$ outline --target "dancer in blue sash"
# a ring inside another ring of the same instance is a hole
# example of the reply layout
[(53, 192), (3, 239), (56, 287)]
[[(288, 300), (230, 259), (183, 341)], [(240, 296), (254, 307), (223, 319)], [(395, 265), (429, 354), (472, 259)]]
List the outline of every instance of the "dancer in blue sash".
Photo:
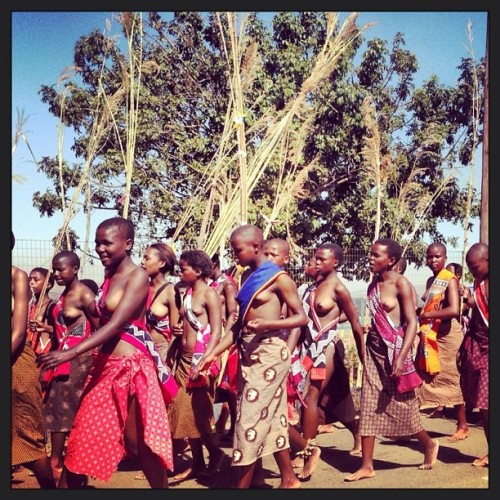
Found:
[[(281, 474), (280, 488), (299, 488), (301, 484), (293, 471), (289, 450), (286, 382), (290, 365), (290, 351), (285, 340), (288, 330), (307, 324), (307, 318), (298, 295), (296, 285), (290, 276), (277, 265), (267, 260), (263, 250), (263, 235), (261, 230), (253, 225), (244, 225), (233, 231), (230, 240), (236, 262), (242, 266), (250, 266), (252, 271), (238, 293), (239, 317), (231, 335), (226, 335), (216, 347), (205, 352), (198, 365), (198, 371), (206, 370), (216, 358), (233, 344), (237, 338), (240, 356), (237, 413), (232, 462), (240, 471), (237, 488), (249, 488), (257, 459), (273, 453)], [(288, 316), (283, 318), (281, 314), (284, 303), (288, 309)]]

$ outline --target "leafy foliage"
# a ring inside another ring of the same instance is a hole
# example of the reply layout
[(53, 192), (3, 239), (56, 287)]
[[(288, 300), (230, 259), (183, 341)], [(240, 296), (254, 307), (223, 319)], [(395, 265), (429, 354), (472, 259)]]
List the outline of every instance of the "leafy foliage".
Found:
[[(302, 151), (297, 151), (303, 165), (315, 162), (291, 202), (271, 227), (271, 236), (292, 238), (303, 249), (330, 240), (348, 248), (369, 248), (373, 238), (375, 211), (374, 178), (365, 167), (367, 127), (360, 107), (367, 96), (373, 104), (383, 179), (380, 237), (394, 237), (408, 246), (408, 255), (422, 262), (424, 234), (435, 240), (447, 240), (437, 229), (439, 221), (464, 221), (466, 194), (452, 175), (469, 164), (471, 158), (472, 96), (470, 91), (474, 61), (464, 58), (459, 67), (461, 73), (456, 87), (441, 85), (436, 75), (417, 89), (413, 79), (419, 65), (414, 55), (405, 48), (404, 34), (398, 33), (391, 42), (360, 37), (341, 55), (331, 75), (308, 93), (307, 105), (314, 108), (316, 119), (309, 126)], [(130, 194), (130, 216), (145, 239), (171, 239), (183, 214), (197, 201), (181, 237), (184, 247), (195, 246), (212, 188), (239, 183), (238, 165), (229, 161), (217, 185), (202, 186), (206, 170), (218, 152), (229, 106), (231, 73), (225, 57), (229, 41), (225, 16), (179, 11), (168, 22), (157, 12), (150, 12), (144, 23), (143, 38), (133, 38), (133, 50), (141, 50), (141, 75), (134, 172)], [(121, 152), (127, 140), (125, 123), (128, 57), (120, 37), (95, 31), (80, 38), (75, 46), (74, 64), (77, 77), (66, 80), (62, 87), (42, 85), (39, 95), (50, 111), (78, 134), (72, 149), (83, 164), (63, 165), (64, 184), (68, 198), (81, 177), (98, 108), (108, 115), (106, 133), (102, 136), (82, 198), (90, 192), (90, 204), (83, 209), (108, 208), (112, 215), (120, 212), (125, 186), (125, 171)], [(240, 43), (244, 45), (242, 68), (242, 89), (245, 105), (245, 124), (252, 134), (246, 137), (248, 157), (254, 156), (271, 124), (261, 120), (285, 108), (301, 89), (327, 36), (325, 12), (278, 12), (267, 27), (255, 12), (248, 16)], [(272, 159), (249, 200), (249, 222), (263, 224), (262, 216), (276, 197), (278, 162)], [(58, 160), (44, 157), (37, 167), (54, 182), (54, 188), (33, 194), (33, 202), (42, 215), (53, 217), (62, 207), (58, 185)], [(484, 78), (484, 61), (477, 64), (481, 95)], [(125, 36), (131, 18), (120, 17)], [(362, 276), (367, 268), (354, 266), (353, 275)], [(220, 216), (220, 205), (214, 204), (212, 218)], [(475, 196), (472, 215), (479, 214)]]

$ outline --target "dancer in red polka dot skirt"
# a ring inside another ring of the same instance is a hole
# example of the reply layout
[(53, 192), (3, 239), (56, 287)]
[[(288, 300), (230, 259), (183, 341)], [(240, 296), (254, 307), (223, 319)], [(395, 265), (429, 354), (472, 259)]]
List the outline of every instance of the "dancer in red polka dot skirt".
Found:
[(96, 231), (96, 251), (105, 267), (105, 280), (95, 305), (100, 317), (99, 329), (75, 347), (61, 351), (51, 351), (38, 357), (40, 366), (52, 368), (86, 351), (100, 347), (87, 381), (67, 444), (67, 451), (59, 488), (82, 488), (88, 476), (108, 482), (126, 453), (137, 456), (151, 488), (168, 488), (167, 469), (173, 470), (172, 442), (166, 408), (167, 395), (163, 390), (168, 373), (145, 326), (145, 308), (149, 289), (147, 272), (133, 262), (130, 256), (134, 240), (134, 226), (128, 219), (116, 217), (101, 222)]

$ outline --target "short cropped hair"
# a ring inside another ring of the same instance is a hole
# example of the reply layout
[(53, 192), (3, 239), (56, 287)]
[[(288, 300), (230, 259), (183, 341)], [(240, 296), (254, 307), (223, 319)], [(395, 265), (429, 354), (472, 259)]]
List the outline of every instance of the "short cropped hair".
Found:
[(196, 250), (188, 250), (183, 252), (180, 256), (179, 261), (183, 260), (190, 266), (194, 269), (200, 271), (203, 278), (207, 278), (211, 275), (213, 268), (213, 263), (208, 254), (204, 251), (194, 249)]
[(397, 263), (396, 265), (399, 269), (400, 274), (404, 274), (406, 270), (407, 266), (407, 260), (403, 257), (401, 257)]
[(339, 266), (343, 263), (344, 257), (344, 253), (342, 248), (338, 244), (330, 242), (326, 242), (319, 245), (318, 249), (326, 249), (330, 250), (338, 261), (338, 266)]
[(231, 233), (230, 240), (235, 240), (233, 239), (238, 238), (246, 242), (252, 243), (254, 242), (258, 244), (262, 247), (264, 240), (263, 233), (261, 229), (257, 226), (251, 224), (247, 224), (238, 227)]
[(463, 272), (463, 268), (461, 264), (457, 263), (449, 263), (446, 267), (446, 268), (453, 267), (453, 273), (458, 276), (462, 276)]
[(445, 244), (441, 242), (433, 242), (427, 246), (427, 251), (431, 249), (432, 248), (439, 248), (443, 251), (445, 256), (447, 255), (447, 249)]
[(378, 244), (387, 247), (387, 252), (389, 257), (394, 257), (396, 264), (400, 260), (402, 256), (403, 250), (400, 244), (394, 240), (389, 238), (380, 238), (375, 241), (374, 244)]
[(63, 260), (61, 259), (67, 260), (69, 264), (73, 267), (77, 267), (79, 270), (80, 266), (80, 259), (78, 255), (73, 251), (69, 250), (62, 250), (59, 252), (53, 257), (52, 262), (53, 263), (58, 260)]
[(133, 223), (129, 220), (122, 217), (113, 217), (103, 221), (98, 225), (97, 229), (107, 229), (114, 228), (122, 235), (124, 239), (130, 239), (134, 244), (135, 233), (135, 229)]
[(281, 251), (286, 255), (290, 256), (290, 245), (288, 241), (282, 238), (272, 238), (265, 240), (263, 244), (264, 248), (267, 244), (276, 244)]
[(93, 279), (85, 278), (84, 279), (80, 279), (79, 281), (89, 288), (95, 295), (97, 295), (99, 291), (99, 286)]

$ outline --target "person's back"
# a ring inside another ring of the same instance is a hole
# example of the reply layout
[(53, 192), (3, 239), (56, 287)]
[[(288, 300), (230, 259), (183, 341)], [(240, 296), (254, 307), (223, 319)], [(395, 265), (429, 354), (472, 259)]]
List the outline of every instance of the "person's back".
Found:
[[(11, 466), (23, 465), (33, 472), (41, 488), (48, 489), (54, 489), (56, 485), (53, 477), (49, 459), (45, 446), (45, 430), (43, 425), (42, 408), (42, 395), (39, 374), (35, 361), (35, 354), (32, 348), (26, 343), (28, 315), (28, 306), (30, 298), (29, 280), (26, 272), (12, 264), (11, 269)], [(11, 250), (15, 244), (15, 235), (11, 231)]]

